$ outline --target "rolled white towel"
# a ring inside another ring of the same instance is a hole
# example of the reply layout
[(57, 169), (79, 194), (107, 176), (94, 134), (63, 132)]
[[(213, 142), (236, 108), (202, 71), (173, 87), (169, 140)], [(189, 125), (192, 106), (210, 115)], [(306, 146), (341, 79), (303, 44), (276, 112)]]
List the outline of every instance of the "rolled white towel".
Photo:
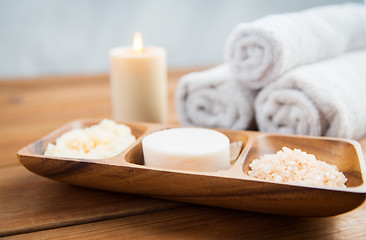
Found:
[(366, 50), (356, 52), (352, 52), (339, 57), (299, 67), (287, 73), (277, 81), (264, 88), (258, 95), (255, 101), (256, 118), (259, 129), (263, 131), (289, 134), (310, 135), (315, 135), (351, 138), (357, 139), (366, 136)]
[(361, 4), (343, 4), (315, 8), (295, 13), (291, 13), (276, 15), (270, 15), (250, 23), (241, 23), (236, 26), (228, 38), (225, 50), (225, 58), (236, 78), (241, 83), (252, 88), (259, 89), (275, 80), (291, 69), (297, 66), (314, 62), (339, 55), (345, 52), (360, 48), (366, 47), (366, 8)]
[(231, 129), (246, 129), (250, 126), (254, 119), (254, 108), (253, 103), (255, 95), (255, 91), (235, 87), (232, 77), (227, 65), (220, 65), (216, 67), (205, 71), (191, 73), (184, 76), (180, 80), (176, 92), (176, 106), (180, 122), (184, 125)]

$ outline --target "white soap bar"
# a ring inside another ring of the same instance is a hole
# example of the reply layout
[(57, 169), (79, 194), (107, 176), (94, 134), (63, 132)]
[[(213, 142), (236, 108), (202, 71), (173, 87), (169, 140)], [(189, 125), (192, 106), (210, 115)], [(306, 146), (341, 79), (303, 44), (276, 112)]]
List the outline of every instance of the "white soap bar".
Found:
[(144, 137), (142, 141), (143, 150), (145, 165), (148, 166), (169, 169), (197, 171), (215, 171), (227, 169), (230, 167), (230, 142), (227, 136), (217, 131), (203, 128), (173, 128), (152, 133)]

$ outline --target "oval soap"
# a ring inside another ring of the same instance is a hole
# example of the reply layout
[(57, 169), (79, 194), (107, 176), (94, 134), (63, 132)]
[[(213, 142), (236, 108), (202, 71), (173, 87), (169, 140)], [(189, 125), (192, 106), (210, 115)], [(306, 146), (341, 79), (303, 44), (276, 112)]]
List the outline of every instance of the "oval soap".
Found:
[(142, 143), (144, 159), (146, 166), (178, 170), (201, 171), (205, 171), (209, 172), (227, 169), (230, 167), (230, 141), (226, 135), (214, 130), (202, 128), (173, 128), (155, 132), (148, 135), (143, 138)]

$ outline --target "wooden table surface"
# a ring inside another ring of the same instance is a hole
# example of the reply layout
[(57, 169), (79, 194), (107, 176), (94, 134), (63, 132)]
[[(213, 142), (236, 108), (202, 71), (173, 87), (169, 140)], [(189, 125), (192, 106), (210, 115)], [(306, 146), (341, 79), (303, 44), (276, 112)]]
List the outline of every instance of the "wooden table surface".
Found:
[[(79, 118), (111, 118), (111, 111), (108, 75), (65, 77), (9, 80), (0, 81), (0, 236), (11, 239), (91, 239), (95, 238), (110, 239), (259, 239), (366, 239), (366, 204), (351, 212), (338, 216), (323, 218), (304, 218), (269, 215), (203, 206), (193, 205), (132, 195), (83, 188), (59, 183), (36, 175), (23, 168), (17, 159), (16, 152), (22, 147), (67, 123)], [(169, 76), (169, 123), (178, 123), (174, 105), (174, 90), (178, 80), (186, 71), (170, 71)], [(360, 140), (364, 153), (366, 149), (366, 139)]]

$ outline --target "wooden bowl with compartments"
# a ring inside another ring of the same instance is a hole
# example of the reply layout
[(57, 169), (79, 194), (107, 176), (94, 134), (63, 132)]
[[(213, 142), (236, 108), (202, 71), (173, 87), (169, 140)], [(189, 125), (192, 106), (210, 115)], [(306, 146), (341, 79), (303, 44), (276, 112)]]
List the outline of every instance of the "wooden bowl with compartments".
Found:
[[(365, 163), (360, 144), (356, 141), (344, 139), (320, 137), (311, 137), (273, 134), (251, 131), (236, 131), (216, 129), (226, 135), (233, 142), (241, 142), (243, 146), (239, 154), (229, 169), (215, 172), (206, 172), (184, 171), (150, 167), (144, 165), (142, 142), (143, 137), (153, 132), (174, 127), (182, 127), (139, 122), (122, 122), (132, 129), (132, 133), (138, 138), (130, 147), (113, 157), (105, 159), (83, 159), (43, 156), (48, 144), (53, 142), (64, 133), (73, 129), (83, 128), (98, 124), (98, 120), (82, 119), (70, 123), (52, 132), (46, 136), (32, 143), (18, 151), (18, 159), (27, 169), (34, 173), (61, 182), (86, 187), (111, 191), (142, 195), (151, 197), (191, 203), (272, 214), (314, 217), (323, 217), (341, 214), (356, 208), (364, 202), (366, 190), (365, 179)], [(252, 161), (265, 154), (273, 154), (285, 147), (292, 148), (297, 148), (310, 154), (314, 154), (318, 159), (337, 166), (340, 171), (347, 177), (346, 188), (318, 187), (299, 184), (272, 182), (258, 179), (248, 175), (249, 165)]]

